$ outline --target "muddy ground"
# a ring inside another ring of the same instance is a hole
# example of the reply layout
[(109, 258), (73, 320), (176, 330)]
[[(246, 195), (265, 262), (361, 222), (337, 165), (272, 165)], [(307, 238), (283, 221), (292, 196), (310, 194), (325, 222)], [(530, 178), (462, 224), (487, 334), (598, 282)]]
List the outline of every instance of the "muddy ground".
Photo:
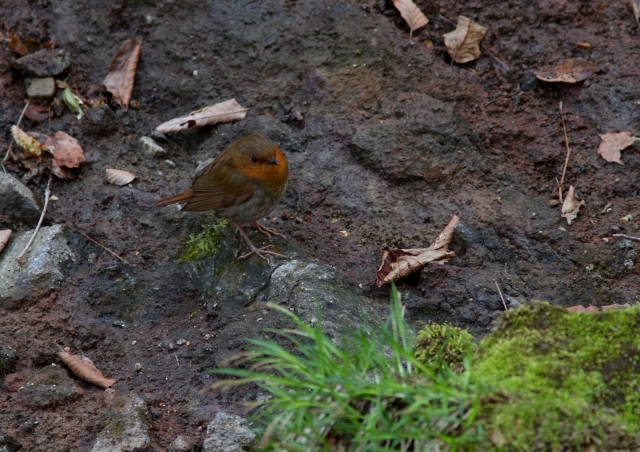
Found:
[[(143, 1), (129, 2), (4, 0), (0, 6), (1, 19), (25, 40), (52, 41), (71, 55), (72, 66), (63, 79), (85, 96), (101, 96), (100, 84), (120, 43), (131, 36), (144, 41), (132, 98), (141, 106), (125, 113), (113, 105), (78, 120), (55, 98), (49, 119), (39, 123), (25, 118), (22, 129), (47, 133), (63, 130), (79, 140), (88, 158), (75, 180), (54, 180), (47, 224), (64, 224), (75, 260), (65, 268), (67, 279), (58, 289), (0, 314), (0, 341), (16, 349), (19, 359), (13, 382), (26, 381), (36, 369), (57, 361), (53, 341), (90, 356), (104, 373), (120, 380), (113, 389), (140, 394), (150, 408), (153, 448), (163, 451), (179, 433), (202, 439), (203, 429), (218, 410), (242, 414), (241, 395), (201, 394), (200, 390), (214, 380), (205, 371), (246, 346), (245, 339), (278, 322), (245, 308), (253, 300), (226, 293), (216, 281), (202, 280), (207, 264), (176, 263), (188, 234), (197, 233), (210, 216), (149, 207), (155, 200), (187, 188), (196, 165), (244, 134), (264, 132), (281, 145), (290, 163), (290, 182), (284, 199), (269, 218), (290, 240), (275, 240), (277, 251), (335, 266), (370, 298), (383, 317), (389, 289), (375, 286), (375, 275), (383, 248), (427, 246), (457, 211), (461, 219), (452, 248), (458, 256), (446, 265), (429, 267), (399, 285), (412, 323), (449, 322), (482, 337), (503, 308), (495, 288), (496, 279), (511, 306), (538, 298), (563, 306), (634, 302), (639, 298), (635, 244), (612, 237), (615, 232), (638, 236), (640, 146), (623, 151), (624, 167), (598, 157), (599, 134), (640, 129), (639, 33), (629, 3), (563, 0), (458, 2), (416, 1), (431, 22), (409, 39), (408, 28), (388, 1)], [(106, 422), (105, 395), (100, 389), (79, 381), (83, 396), (54, 408), (28, 407), (9, 388), (0, 389), (0, 427), (30, 451), (87, 451)], [(179, 134), (158, 142), (168, 153), (161, 160), (142, 156), (137, 140), (168, 119), (232, 97), (251, 109), (244, 121)], [(0, 149), (6, 149), (26, 96), (28, 78), (10, 65), (17, 56), (6, 41), (0, 42)], [(441, 38), (462, 13), (488, 28), (479, 60), (462, 65), (452, 64)], [(564, 102), (567, 133), (572, 149), (565, 186), (574, 185), (586, 204), (570, 227), (553, 205), (566, 154), (559, 102)], [(601, 65), (598, 73), (575, 85), (538, 82), (532, 71), (571, 58), (583, 58)], [(231, 264), (246, 245), (229, 229), (222, 240), (230, 248), (219, 258), (249, 274), (271, 268), (253, 258), (247, 263)], [(121, 188), (104, 182), (105, 168), (127, 169), (138, 176), (131, 186)], [(79, 234), (87, 234), (132, 264), (125, 264)], [(33, 178), (28, 186), (41, 196), (48, 178)], [(1, 218), (2, 226), (27, 231), (18, 219)], [(20, 178), (26, 171), (10, 162), (6, 170)], [(305, 121), (284, 121), (295, 110)], [(182, 338), (190, 345), (173, 345)]]

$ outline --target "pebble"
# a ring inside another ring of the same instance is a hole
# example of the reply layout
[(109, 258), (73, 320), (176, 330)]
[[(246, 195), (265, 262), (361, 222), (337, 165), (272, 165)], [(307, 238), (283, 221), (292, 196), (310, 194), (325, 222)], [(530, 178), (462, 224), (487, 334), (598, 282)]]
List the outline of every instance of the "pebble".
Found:
[(135, 363), (134, 368), (134, 369), (136, 372), (140, 372), (142, 371), (142, 367), (141, 363)]
[(176, 341), (176, 344), (179, 345), (183, 345), (187, 344), (187, 341), (184, 339), (180, 339)]
[(28, 98), (38, 101), (51, 99), (55, 96), (56, 90), (56, 86), (55, 81), (52, 77), (45, 78), (34, 78), (27, 89), (27, 94)]
[(161, 158), (166, 156), (167, 154), (166, 150), (157, 144), (152, 138), (147, 136), (144, 136), (139, 139), (139, 148), (143, 156), (147, 158)]

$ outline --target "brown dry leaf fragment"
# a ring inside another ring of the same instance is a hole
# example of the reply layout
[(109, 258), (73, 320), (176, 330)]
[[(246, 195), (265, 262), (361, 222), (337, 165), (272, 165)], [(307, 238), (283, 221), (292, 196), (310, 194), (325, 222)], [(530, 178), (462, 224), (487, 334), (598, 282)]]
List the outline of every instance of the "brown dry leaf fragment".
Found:
[(34, 121), (39, 122), (46, 121), (49, 117), (49, 107), (43, 107), (37, 106), (31, 103), (30, 102), (25, 111), (25, 116)]
[(156, 127), (156, 132), (167, 133), (175, 133), (199, 127), (221, 123), (245, 119), (246, 113), (249, 109), (241, 106), (234, 98), (224, 102), (215, 104), (193, 112), (186, 116), (172, 119)]
[(12, 136), (17, 145), (25, 151), (25, 153), (28, 157), (39, 156), (41, 155), (42, 147), (40, 143), (33, 137), (19, 128), (18, 126), (14, 125), (11, 129)]
[(581, 59), (569, 59), (559, 65), (542, 68), (536, 72), (536, 77), (541, 80), (549, 82), (555, 82), (574, 83), (582, 81), (586, 79), (593, 74), (597, 72), (599, 68), (597, 64)]
[(459, 217), (455, 214), (449, 223), (436, 239), (428, 248), (420, 249), (392, 249), (388, 251), (384, 251), (381, 263), (377, 273), (377, 283), (378, 287), (390, 282), (399, 280), (419, 270), (429, 263), (436, 263), (443, 264), (449, 259), (456, 255), (447, 249), (447, 247), (453, 238), (455, 227), (459, 222)]
[(410, 37), (412, 37), (412, 32), (424, 26), (429, 22), (427, 17), (422, 12), (415, 4), (412, 0), (393, 0), (394, 5), (408, 25), (410, 29)]
[(8, 229), (6, 230), (0, 230), (0, 253), (4, 249), (7, 244), (12, 233), (12, 230)]
[(640, 0), (630, 0), (631, 6), (633, 11), (634, 17), (637, 23), (638, 27), (640, 27)]
[(115, 169), (106, 169), (106, 179), (109, 183), (121, 186), (125, 185), (133, 181), (136, 177), (134, 174), (127, 171)]
[(123, 43), (114, 57), (112, 61), (107, 75), (103, 82), (105, 87), (113, 96), (113, 100), (120, 104), (125, 111), (127, 110), (131, 96), (142, 42), (136, 38), (130, 38)]
[(561, 217), (565, 218), (570, 226), (572, 221), (577, 217), (580, 207), (586, 203), (582, 200), (578, 201), (575, 194), (575, 188), (572, 186), (570, 186), (562, 206), (561, 213)]
[(104, 377), (103, 375), (88, 358), (70, 354), (64, 351), (57, 352), (57, 356), (70, 368), (75, 375), (104, 389), (108, 388), (117, 382), (117, 380)]
[(626, 309), (630, 307), (630, 305), (628, 303), (622, 304), (615, 303), (613, 304), (601, 307), (602, 312), (603, 311), (613, 310), (622, 309)]
[(10, 44), (11, 48), (14, 52), (24, 56), (30, 53), (27, 47), (21, 40), (12, 30), (8, 30), (8, 36), (10, 40)]
[(589, 312), (599, 312), (598, 308), (590, 304), (589, 306), (585, 308), (581, 305), (578, 305), (566, 308), (568, 312), (569, 311), (574, 313)]
[(78, 143), (76, 139), (61, 131), (58, 131), (46, 141), (44, 148), (53, 155), (53, 165), (58, 167), (75, 168), (86, 161), (82, 148)]
[(640, 137), (636, 137), (632, 136), (632, 130), (627, 132), (615, 133), (608, 133), (600, 136), (601, 140), (598, 150), (598, 154), (608, 162), (614, 162), (623, 165), (623, 163), (620, 159), (621, 155), (621, 151), (635, 143), (636, 141), (640, 141)]
[(449, 33), (443, 35), (444, 41), (451, 58), (457, 63), (465, 63), (476, 59), (481, 55), (479, 45), (486, 33), (486, 28), (481, 26), (465, 16), (459, 16), (457, 26), (455, 30)]

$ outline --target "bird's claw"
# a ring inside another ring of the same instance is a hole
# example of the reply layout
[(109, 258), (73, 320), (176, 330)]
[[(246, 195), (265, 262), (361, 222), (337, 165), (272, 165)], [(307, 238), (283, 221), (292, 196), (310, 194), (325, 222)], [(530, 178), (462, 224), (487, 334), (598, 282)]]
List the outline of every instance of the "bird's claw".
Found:
[(266, 255), (271, 256), (282, 258), (286, 258), (286, 256), (276, 252), (268, 250), (268, 248), (272, 248), (274, 245), (268, 245), (264, 247), (258, 248), (254, 246), (251, 247), (251, 251), (248, 253), (239, 257), (238, 260), (244, 260), (249, 258), (250, 256), (255, 255), (266, 260), (268, 263), (269, 259)]
[(242, 227), (253, 229), (265, 235), (271, 240), (271, 235), (284, 239), (286, 239), (286, 236), (280, 233), (274, 229), (264, 226), (257, 221), (252, 224)]

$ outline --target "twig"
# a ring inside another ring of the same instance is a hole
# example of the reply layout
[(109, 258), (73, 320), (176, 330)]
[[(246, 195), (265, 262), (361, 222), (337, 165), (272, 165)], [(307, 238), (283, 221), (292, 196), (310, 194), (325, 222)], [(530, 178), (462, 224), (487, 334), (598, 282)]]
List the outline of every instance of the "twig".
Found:
[(614, 237), (620, 237), (640, 242), (640, 238), (632, 236), (631, 236), (624, 234), (613, 234)]
[(174, 353), (174, 358), (175, 356), (177, 363), (178, 368), (180, 364), (178, 359), (177, 354)]
[(570, 147), (569, 147), (567, 134), (562, 107), (564, 106), (562, 100), (559, 105), (562, 122), (564, 133), (565, 141), (567, 152), (562, 174), (561, 179), (558, 186), (559, 200), (561, 205), (563, 204), (562, 187), (564, 180), (569, 160), (570, 154)]
[(108, 248), (92, 238), (86, 234), (76, 229), (75, 231), (94, 243), (108, 252), (124, 263), (132, 267), (137, 268), (137, 267), (118, 255), (113, 251)]
[[(16, 125), (17, 126), (19, 127), (27, 108), (30, 104), (30, 101), (27, 101), (23, 109)], [(3, 163), (7, 161), (9, 156), (11, 153), (12, 146), (14, 141), (12, 136), (11, 141), (4, 158), (2, 162), (4, 162)], [(4, 170), (4, 163), (3, 165), (2, 164)], [(5, 172), (6, 174), (6, 170), (5, 168)]]
[(44, 218), (46, 214), (47, 209), (50, 195), (50, 188), (52, 180), (52, 175), (51, 173), (49, 179), (45, 193), (45, 200), (44, 204), (39, 221), (33, 233), (31, 238), (26, 246), (19, 256), (16, 259), (21, 265), (27, 257), (22, 258), (27, 252), (31, 246), (40, 228)]
[(505, 311), (508, 310), (505, 300), (502, 293), (496, 280), (495, 279), (493, 280), (495, 284), (503, 304)]

